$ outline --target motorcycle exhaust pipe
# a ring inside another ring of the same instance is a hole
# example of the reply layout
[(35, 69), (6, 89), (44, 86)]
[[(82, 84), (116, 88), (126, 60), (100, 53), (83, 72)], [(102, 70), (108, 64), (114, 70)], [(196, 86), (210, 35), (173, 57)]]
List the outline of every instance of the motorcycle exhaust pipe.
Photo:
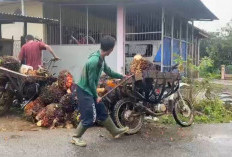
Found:
[(152, 110), (140, 103), (136, 103), (136, 108), (137, 108), (141, 110), (147, 114), (155, 117), (160, 116), (165, 114), (163, 113), (156, 113), (152, 111)]

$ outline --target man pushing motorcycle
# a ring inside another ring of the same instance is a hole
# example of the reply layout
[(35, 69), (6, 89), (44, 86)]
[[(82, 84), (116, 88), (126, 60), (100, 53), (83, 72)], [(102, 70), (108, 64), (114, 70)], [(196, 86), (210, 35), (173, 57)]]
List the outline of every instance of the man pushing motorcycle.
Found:
[(114, 78), (123, 79), (124, 76), (113, 71), (108, 67), (105, 61), (105, 57), (110, 55), (115, 45), (115, 39), (110, 36), (104, 36), (101, 41), (101, 49), (94, 53), (90, 55), (87, 62), (84, 67), (79, 81), (78, 80), (77, 94), (78, 100), (79, 110), (81, 114), (81, 121), (78, 126), (76, 130), (76, 135), (72, 139), (72, 143), (79, 146), (86, 146), (86, 142), (81, 138), (87, 129), (93, 126), (96, 121), (100, 121), (100, 122), (112, 135), (112, 136), (116, 138), (125, 133), (129, 131), (129, 127), (121, 128), (116, 127), (114, 123), (108, 114), (106, 110), (105, 105), (101, 102), (101, 98), (98, 97), (96, 89), (101, 75), (103, 70), (108, 76)]

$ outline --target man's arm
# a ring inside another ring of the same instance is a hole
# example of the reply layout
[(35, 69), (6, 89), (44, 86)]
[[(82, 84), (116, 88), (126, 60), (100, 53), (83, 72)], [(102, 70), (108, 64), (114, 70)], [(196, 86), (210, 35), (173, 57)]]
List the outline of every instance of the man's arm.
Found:
[(122, 79), (123, 77), (124, 76), (111, 70), (110, 67), (109, 68), (105, 62), (104, 63), (104, 72), (109, 76), (113, 78), (115, 78)]
[(53, 50), (49, 45), (45, 44), (45, 46), (46, 50), (47, 50), (52, 54), (54, 58), (58, 60), (60, 58), (58, 57), (57, 57)]

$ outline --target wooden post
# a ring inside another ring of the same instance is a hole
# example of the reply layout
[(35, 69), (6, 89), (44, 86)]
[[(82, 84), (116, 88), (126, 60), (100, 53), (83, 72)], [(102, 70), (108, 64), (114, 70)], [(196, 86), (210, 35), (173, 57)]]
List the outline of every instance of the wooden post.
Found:
[(221, 65), (221, 79), (224, 80), (225, 78), (225, 65)]
[(24, 37), (26, 37), (27, 33), (27, 22), (24, 22)]

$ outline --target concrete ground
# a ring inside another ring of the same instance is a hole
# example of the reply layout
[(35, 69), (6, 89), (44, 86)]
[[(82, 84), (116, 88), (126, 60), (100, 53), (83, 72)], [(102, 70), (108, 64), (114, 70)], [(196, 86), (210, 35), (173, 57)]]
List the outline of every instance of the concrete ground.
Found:
[(9, 116), (0, 118), (0, 157), (60, 157), (120, 157), (149, 157), (153, 156), (162, 157), (171, 156), (186, 157), (190, 156), (209, 157), (231, 156), (232, 152), (231, 145), (232, 147), (232, 123), (224, 124), (214, 124), (194, 125), (191, 127), (185, 128), (181, 128), (177, 125), (170, 125), (168, 126), (155, 123), (146, 123), (138, 134), (135, 135), (125, 136), (119, 139), (113, 139), (105, 129), (100, 127), (94, 127), (88, 130), (84, 136), (84, 138), (89, 145), (85, 148), (80, 148), (70, 143), (71, 136), (73, 135), (74, 129), (63, 129), (59, 128), (51, 130), (39, 128), (30, 123), (25, 121), (18, 117)]
[[(232, 156), (232, 123), (224, 124), (194, 124), (193, 126), (186, 128), (181, 128), (177, 125), (163, 125), (156, 123), (145, 123), (141, 131), (137, 135), (124, 136), (119, 139), (113, 139), (105, 129), (100, 127), (95, 127), (88, 130), (84, 136), (84, 138), (89, 145), (85, 148), (80, 148), (70, 143), (70, 141), (75, 129), (65, 129), (59, 128), (51, 130), (38, 127), (13, 113), (0, 118), (0, 157), (81, 157), (142, 157), (165, 157), (169, 156), (174, 157), (217, 157)], [(232, 93), (230, 88), (232, 84), (230, 81), (220, 81), (220, 80), (213, 83), (227, 85), (229, 89), (222, 89), (227, 92)]]

